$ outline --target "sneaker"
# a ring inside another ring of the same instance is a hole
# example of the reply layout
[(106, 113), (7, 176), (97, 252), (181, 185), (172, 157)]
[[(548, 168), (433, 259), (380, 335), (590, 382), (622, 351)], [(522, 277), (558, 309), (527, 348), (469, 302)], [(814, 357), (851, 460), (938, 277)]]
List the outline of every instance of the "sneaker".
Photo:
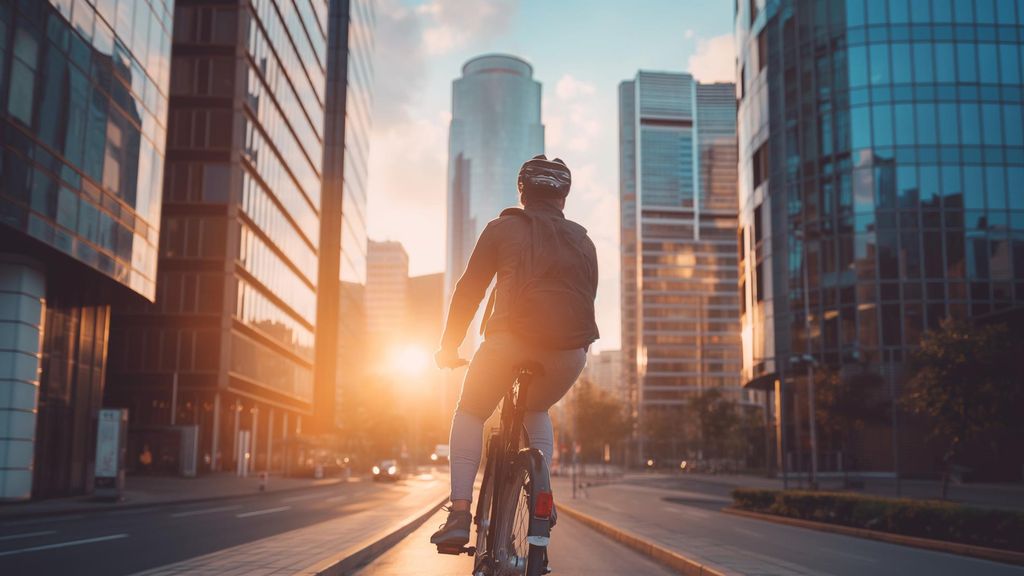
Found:
[(446, 522), (431, 536), (430, 543), (440, 546), (463, 546), (469, 542), (470, 536), (470, 528), (472, 521), (472, 514), (468, 511), (457, 511), (447, 507), (448, 515)]

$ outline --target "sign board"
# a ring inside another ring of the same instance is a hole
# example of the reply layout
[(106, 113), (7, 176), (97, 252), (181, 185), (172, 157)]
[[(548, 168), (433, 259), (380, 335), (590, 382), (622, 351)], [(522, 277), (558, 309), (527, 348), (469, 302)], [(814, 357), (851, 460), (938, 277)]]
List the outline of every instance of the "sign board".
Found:
[(110, 408), (99, 409), (98, 418), (95, 464), (95, 491), (97, 496), (119, 499), (124, 489), (124, 470), (126, 446), (126, 436), (128, 415), (126, 409)]

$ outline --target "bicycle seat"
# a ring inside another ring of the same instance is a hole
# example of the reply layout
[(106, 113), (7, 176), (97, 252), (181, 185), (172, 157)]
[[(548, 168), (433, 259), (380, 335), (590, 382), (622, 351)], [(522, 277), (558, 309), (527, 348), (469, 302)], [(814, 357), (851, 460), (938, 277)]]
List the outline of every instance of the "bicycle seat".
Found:
[(541, 363), (534, 361), (525, 361), (518, 364), (514, 367), (516, 374), (525, 372), (535, 376), (539, 376), (544, 375), (545, 371), (543, 366)]

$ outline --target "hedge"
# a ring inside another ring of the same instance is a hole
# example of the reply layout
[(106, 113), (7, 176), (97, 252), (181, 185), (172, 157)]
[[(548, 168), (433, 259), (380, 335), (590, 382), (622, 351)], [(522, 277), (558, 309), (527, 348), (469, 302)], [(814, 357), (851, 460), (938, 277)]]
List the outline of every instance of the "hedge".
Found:
[(1019, 511), (971, 507), (947, 502), (886, 498), (846, 493), (769, 490), (739, 488), (732, 491), (734, 506), (738, 509), (905, 535), (1015, 551), (1024, 552), (1024, 512)]

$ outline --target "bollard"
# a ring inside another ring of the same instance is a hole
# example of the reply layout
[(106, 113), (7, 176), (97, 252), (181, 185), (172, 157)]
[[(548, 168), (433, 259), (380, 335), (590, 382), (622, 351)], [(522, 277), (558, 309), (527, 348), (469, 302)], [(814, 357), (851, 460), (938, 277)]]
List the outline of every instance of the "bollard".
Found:
[(259, 491), (264, 492), (267, 490), (268, 486), (269, 475), (267, 471), (260, 473), (260, 478)]

